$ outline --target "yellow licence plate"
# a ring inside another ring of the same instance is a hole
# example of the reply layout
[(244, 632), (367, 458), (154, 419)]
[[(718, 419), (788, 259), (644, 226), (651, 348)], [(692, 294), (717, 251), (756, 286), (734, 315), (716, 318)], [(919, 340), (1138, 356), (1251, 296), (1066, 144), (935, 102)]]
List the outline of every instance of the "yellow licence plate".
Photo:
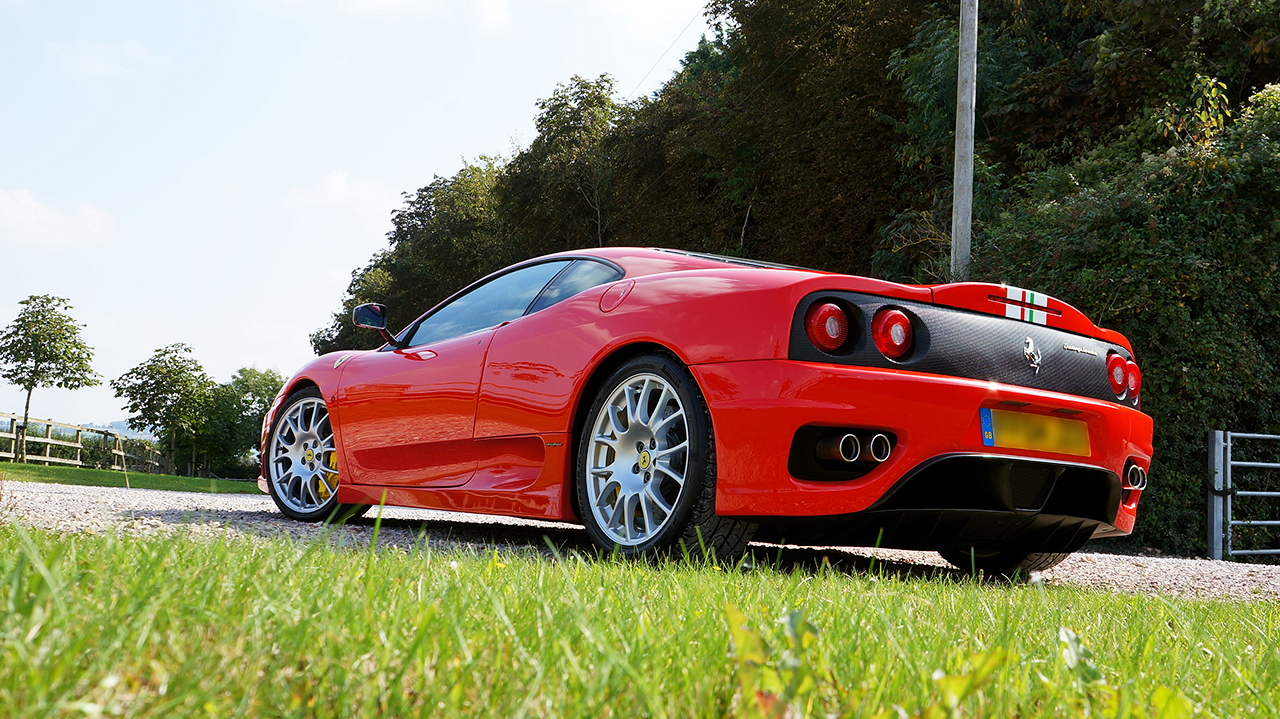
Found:
[(980, 412), (984, 445), (988, 446), (1051, 452), (1081, 456), (1090, 456), (1091, 452), (1088, 425), (1083, 421), (1044, 416), (1011, 411), (982, 408)]

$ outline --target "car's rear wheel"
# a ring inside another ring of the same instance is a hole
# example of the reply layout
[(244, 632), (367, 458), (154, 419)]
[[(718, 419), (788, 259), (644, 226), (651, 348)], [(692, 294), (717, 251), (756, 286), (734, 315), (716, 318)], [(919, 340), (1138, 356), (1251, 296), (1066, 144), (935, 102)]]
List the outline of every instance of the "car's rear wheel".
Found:
[(942, 558), (963, 571), (976, 573), (980, 571), (989, 576), (1011, 576), (1046, 570), (1060, 563), (1069, 556), (1072, 552), (1032, 552), (1016, 549), (988, 550), (967, 549), (939, 551)]
[(630, 360), (614, 372), (603, 385), (590, 409), (578, 443), (577, 489), (582, 518), (592, 540), (606, 549), (629, 555), (652, 555), (665, 552), (730, 562), (742, 557), (756, 525), (715, 514), (715, 446), (709, 410), (690, 372), (675, 359), (664, 355), (647, 355)]
[(277, 414), (268, 436), (267, 449), (268, 488), (271, 496), (282, 513), (298, 521), (344, 520), (360, 516), (368, 509), (368, 505), (350, 505), (337, 503), (337, 490), (339, 482), (334, 438), (327, 407), (318, 389), (310, 386), (291, 395)]

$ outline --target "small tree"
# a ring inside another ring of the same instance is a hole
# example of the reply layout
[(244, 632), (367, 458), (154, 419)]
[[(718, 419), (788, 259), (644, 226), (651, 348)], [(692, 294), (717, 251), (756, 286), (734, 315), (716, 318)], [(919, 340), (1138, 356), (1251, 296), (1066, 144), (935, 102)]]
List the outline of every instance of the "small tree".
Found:
[[(285, 380), (278, 372), (249, 367), (238, 370), (229, 382), (216, 385), (205, 396), (200, 406), (194, 433), (190, 438), (193, 453), (203, 453), (203, 473), (208, 474), (212, 472), (228, 477), (255, 478), (254, 451), (260, 443), (263, 418)], [(180, 442), (180, 449), (186, 449), (185, 444)]]
[(117, 397), (127, 398), (131, 426), (152, 431), (159, 435), (167, 435), (170, 460), (176, 464), (175, 452), (177, 436), (180, 432), (193, 437), (201, 427), (205, 406), (214, 385), (198, 361), (191, 356), (192, 349), (185, 344), (177, 343), (157, 350), (149, 360), (133, 368), (110, 383)]
[(22, 424), (18, 428), (15, 443), (15, 461), (26, 462), (26, 433), (33, 389), (53, 387), (75, 389), (99, 384), (98, 376), (91, 368), (92, 350), (82, 339), (79, 326), (66, 311), (73, 309), (66, 299), (48, 295), (32, 295), (19, 303), (22, 307), (17, 318), (0, 334), (0, 377), (25, 390), (27, 394)]
[(589, 207), (590, 215), (582, 221), (583, 229), (594, 235), (596, 245), (602, 247), (614, 218), (613, 186), (615, 167), (605, 148), (605, 143), (617, 119), (619, 107), (613, 100), (613, 80), (605, 74), (593, 82), (574, 75), (568, 85), (559, 85), (550, 99), (540, 100), (537, 104), (542, 111), (536, 121), (539, 137), (535, 140), (536, 150), (547, 153), (542, 163), (546, 186), (567, 188)]
[(280, 373), (272, 369), (260, 370), (255, 367), (239, 369), (232, 377), (230, 384), (240, 402), (240, 413), (236, 428), (236, 449), (242, 452), (250, 452), (259, 445), (263, 418), (286, 380)]

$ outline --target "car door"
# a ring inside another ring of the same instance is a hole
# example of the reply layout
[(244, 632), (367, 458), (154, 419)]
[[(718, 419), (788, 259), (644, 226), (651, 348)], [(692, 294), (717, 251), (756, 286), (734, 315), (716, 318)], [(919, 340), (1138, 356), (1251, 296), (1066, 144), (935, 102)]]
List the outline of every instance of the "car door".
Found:
[(399, 345), (352, 357), (344, 371), (337, 401), (342, 447), (354, 485), (444, 487), (464, 484), (476, 470), (474, 431), (477, 401), (487, 350), (497, 327), (522, 316), (544, 287), (569, 262), (551, 261), (517, 268), (472, 287), (429, 313), (401, 334)]
[(585, 307), (580, 304), (567, 312), (539, 313), (590, 289), (622, 278), (623, 270), (612, 263), (580, 257), (568, 268), (559, 273), (538, 298), (523, 321), (497, 330), (486, 357), (486, 365), (477, 411), (475, 433), (476, 438), (509, 436), (566, 431), (563, 426), (585, 359), (594, 356), (604, 340), (591, 325), (600, 316), (598, 302), (592, 301)]

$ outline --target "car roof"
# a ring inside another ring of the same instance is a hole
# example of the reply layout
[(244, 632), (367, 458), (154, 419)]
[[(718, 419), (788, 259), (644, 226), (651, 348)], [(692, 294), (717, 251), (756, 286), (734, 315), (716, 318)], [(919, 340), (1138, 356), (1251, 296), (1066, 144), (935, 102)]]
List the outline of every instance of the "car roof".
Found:
[(628, 277), (634, 277), (671, 272), (713, 269), (729, 269), (740, 268), (785, 270), (816, 273), (820, 271), (750, 259), (664, 248), (620, 247), (602, 247), (576, 250), (557, 254), (550, 257), (595, 257), (609, 261), (622, 267)]

